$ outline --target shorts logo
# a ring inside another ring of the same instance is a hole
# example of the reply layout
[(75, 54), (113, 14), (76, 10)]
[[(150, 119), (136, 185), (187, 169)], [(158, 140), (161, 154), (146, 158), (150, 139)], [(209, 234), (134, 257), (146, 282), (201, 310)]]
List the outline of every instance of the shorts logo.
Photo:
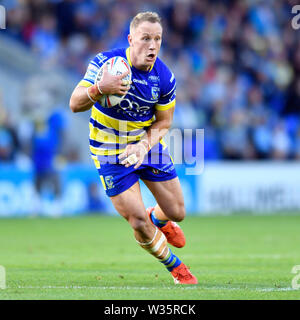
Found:
[(105, 182), (107, 186), (108, 189), (110, 189), (114, 188), (113, 181), (113, 176), (106, 176), (105, 178)]
[(160, 89), (159, 87), (153, 87), (151, 88), (152, 98), (153, 100), (157, 100), (159, 95)]
[(152, 170), (153, 174), (159, 174), (159, 170), (154, 168)]

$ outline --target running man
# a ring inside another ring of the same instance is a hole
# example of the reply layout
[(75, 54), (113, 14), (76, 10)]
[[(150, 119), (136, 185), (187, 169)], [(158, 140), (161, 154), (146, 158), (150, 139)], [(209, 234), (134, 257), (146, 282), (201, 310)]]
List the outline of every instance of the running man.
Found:
[[(128, 37), (129, 47), (100, 53), (90, 62), (85, 75), (74, 90), (70, 99), (70, 107), (73, 112), (83, 112), (92, 108), (90, 122), (90, 150), (104, 188), (118, 213), (126, 219), (133, 229), (137, 243), (164, 264), (173, 277), (175, 284), (198, 284), (197, 278), (193, 276), (187, 267), (168, 247), (167, 243), (179, 248), (185, 246), (185, 237), (182, 230), (176, 223), (182, 221), (185, 216), (184, 200), (180, 184), (171, 158), (163, 138), (172, 124), (176, 93), (176, 81), (174, 75), (158, 57), (162, 39), (162, 23), (158, 14), (151, 12), (143, 12), (136, 15), (132, 20)], [(128, 72), (115, 76), (110, 74), (105, 65), (101, 81), (95, 82), (97, 72), (106, 61), (114, 56), (120, 56), (126, 59), (131, 67), (132, 77), (131, 83), (122, 79), (126, 76)], [(146, 210), (143, 203), (139, 183), (139, 178), (143, 181), (155, 197), (157, 204), (153, 207)], [(105, 108), (97, 101), (105, 94), (114, 94), (125, 95), (124, 99), (116, 106), (109, 108)]]

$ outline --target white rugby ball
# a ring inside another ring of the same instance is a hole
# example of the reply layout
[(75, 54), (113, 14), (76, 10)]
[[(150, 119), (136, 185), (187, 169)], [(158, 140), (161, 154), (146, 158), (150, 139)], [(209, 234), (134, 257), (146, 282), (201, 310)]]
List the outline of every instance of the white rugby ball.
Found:
[[(99, 70), (97, 74), (96, 81), (97, 82), (101, 80), (103, 73), (103, 69), (105, 65), (107, 65), (108, 71), (110, 74), (115, 75), (120, 75), (125, 72), (128, 71), (130, 72), (127, 76), (122, 79), (125, 80), (131, 81), (131, 77), (132, 75), (130, 66), (127, 60), (124, 58), (120, 56), (116, 56), (112, 58), (111, 58), (105, 62)], [(110, 95), (104, 95), (100, 98), (98, 102), (105, 108), (112, 107), (120, 103), (123, 99), (125, 95), (112, 94)]]

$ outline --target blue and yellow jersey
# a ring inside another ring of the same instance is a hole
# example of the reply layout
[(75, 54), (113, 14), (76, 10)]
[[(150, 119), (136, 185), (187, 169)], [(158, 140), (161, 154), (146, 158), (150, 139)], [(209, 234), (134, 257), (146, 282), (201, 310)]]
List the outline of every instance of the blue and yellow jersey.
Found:
[(173, 73), (169, 69), (158, 57), (149, 71), (144, 71), (136, 69), (131, 63), (129, 52), (130, 48), (124, 49), (115, 49), (111, 51), (100, 53), (90, 62), (85, 75), (78, 85), (88, 87), (94, 84), (96, 77), (98, 71), (107, 60), (115, 56), (121, 56), (127, 59), (130, 65), (132, 73), (132, 84), (130, 89), (122, 101), (116, 106), (109, 108), (105, 108), (98, 102), (92, 107), (91, 116), (89, 125), (90, 129), (90, 146), (91, 154), (95, 156), (107, 156), (119, 154), (123, 152), (127, 144), (139, 141), (144, 134), (146, 129), (150, 126), (155, 119), (154, 115), (156, 110), (167, 110), (175, 106), (176, 90), (176, 80)]

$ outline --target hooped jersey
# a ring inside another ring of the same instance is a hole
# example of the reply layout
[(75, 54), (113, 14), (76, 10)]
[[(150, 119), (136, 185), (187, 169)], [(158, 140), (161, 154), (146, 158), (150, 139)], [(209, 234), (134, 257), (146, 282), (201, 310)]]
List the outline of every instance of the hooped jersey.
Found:
[(99, 102), (95, 103), (92, 108), (89, 126), (90, 130), (90, 149), (92, 156), (107, 156), (121, 154), (125, 149), (127, 144), (139, 141), (144, 134), (146, 129), (150, 126), (155, 119), (154, 115), (156, 110), (167, 110), (175, 106), (176, 92), (176, 80), (174, 75), (164, 63), (158, 57), (148, 72), (137, 69), (132, 65), (129, 52), (130, 48), (122, 48), (100, 53), (89, 63), (86, 73), (83, 79), (79, 82), (79, 86), (89, 87), (95, 83), (96, 76), (98, 71), (107, 60), (115, 56), (121, 56), (127, 59), (131, 68), (132, 74), (132, 83), (130, 89), (124, 98), (118, 105), (108, 108), (103, 107)]

